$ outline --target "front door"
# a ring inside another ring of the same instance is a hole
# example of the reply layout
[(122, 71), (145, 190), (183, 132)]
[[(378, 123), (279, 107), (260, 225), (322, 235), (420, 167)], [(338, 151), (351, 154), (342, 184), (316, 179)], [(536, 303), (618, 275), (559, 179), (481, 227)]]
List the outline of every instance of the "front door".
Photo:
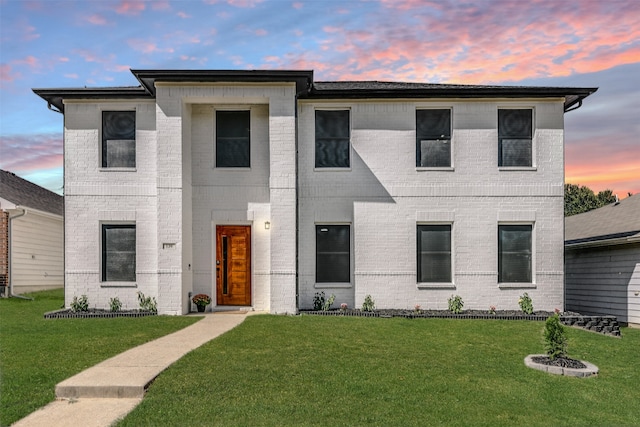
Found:
[(251, 230), (250, 226), (226, 226), (218, 225), (216, 229), (216, 259), (217, 297), (217, 305), (251, 306), (251, 275), (250, 256)]

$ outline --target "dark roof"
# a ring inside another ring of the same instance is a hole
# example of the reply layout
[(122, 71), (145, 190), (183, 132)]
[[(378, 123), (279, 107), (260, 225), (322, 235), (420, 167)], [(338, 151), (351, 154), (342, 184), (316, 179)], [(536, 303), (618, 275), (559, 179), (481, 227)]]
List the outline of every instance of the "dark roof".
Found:
[(624, 238), (630, 237), (640, 233), (640, 193), (622, 200), (594, 210), (580, 214), (571, 216), (565, 218), (565, 245), (569, 245)]
[(64, 198), (61, 196), (9, 172), (0, 169), (0, 197), (13, 203), (13, 204), (38, 210), (58, 215), (63, 215), (64, 209)]
[(326, 98), (330, 99), (349, 98), (479, 98), (492, 97), (515, 98), (530, 97), (534, 98), (565, 97), (565, 111), (569, 109), (597, 90), (596, 88), (551, 87), (517, 86), (467, 85), (398, 82), (363, 81), (337, 81), (333, 82), (315, 82), (307, 97), (314, 98)]
[(137, 87), (33, 89), (35, 93), (43, 98), (60, 112), (64, 112), (63, 99), (109, 99), (156, 98), (155, 82), (292, 82), (296, 84), (296, 90), (299, 98), (316, 99), (423, 98), (548, 98), (552, 97), (565, 98), (565, 112), (577, 104), (581, 105), (583, 99), (595, 92), (597, 88), (502, 86), (442, 84), (400, 82), (354, 81), (313, 82), (313, 71), (275, 70), (130, 70), (142, 85)]

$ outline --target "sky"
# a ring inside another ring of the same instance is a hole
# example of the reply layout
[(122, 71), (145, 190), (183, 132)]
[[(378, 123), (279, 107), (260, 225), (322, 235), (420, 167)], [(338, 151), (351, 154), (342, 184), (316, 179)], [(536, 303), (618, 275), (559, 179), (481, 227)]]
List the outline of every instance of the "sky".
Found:
[(47, 104), (30, 90), (36, 88), (135, 86), (139, 84), (129, 69), (275, 69), (314, 70), (314, 80), (372, 80), (440, 83), (581, 87), (599, 87), (599, 91), (587, 98), (580, 109), (565, 114), (565, 181), (599, 190), (610, 189), (622, 199), (629, 193), (640, 193), (640, 0), (430, 0), (170, 0), (34, 1), (0, 0), (0, 167), (62, 195), (62, 142), (63, 116), (47, 109)]

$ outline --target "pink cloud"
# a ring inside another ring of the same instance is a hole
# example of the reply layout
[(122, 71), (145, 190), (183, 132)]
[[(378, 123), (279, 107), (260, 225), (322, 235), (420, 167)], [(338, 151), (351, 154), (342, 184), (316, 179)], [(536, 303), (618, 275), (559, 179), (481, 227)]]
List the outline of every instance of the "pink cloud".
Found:
[(64, 77), (74, 79), (78, 79), (79, 77), (80, 76), (76, 73), (71, 73), (67, 74), (64, 74)]
[(133, 50), (148, 54), (162, 52), (166, 52), (170, 53), (174, 51), (174, 49), (169, 47), (167, 48), (160, 48), (156, 43), (140, 39), (132, 39), (128, 40), (127, 39), (127, 43)]
[(177, 13), (177, 17), (178, 15), (179, 17), (184, 19), (188, 18), (192, 17), (191, 16), (184, 12), (181, 11)]
[(30, 55), (22, 59), (17, 59), (13, 61), (13, 63), (22, 65), (26, 65), (31, 68), (35, 68), (39, 67), (40, 63), (38, 59), (33, 56)]
[(157, 0), (153, 2), (152, 1), (152, 6), (151, 6), (153, 10), (169, 10), (172, 8), (171, 7), (168, 0)]
[(2, 156), (0, 161), (2, 169), (16, 172), (19, 171), (24, 172), (42, 169), (49, 169), (62, 166), (62, 134), (33, 134), (29, 135), (10, 136), (0, 138), (0, 145)]
[(91, 24), (96, 25), (103, 26), (108, 24), (108, 21), (101, 15), (97, 14), (93, 14), (87, 18), (87, 22)]
[(254, 32), (256, 36), (265, 36), (269, 33), (266, 30), (262, 29), (258, 29), (254, 31)]
[(13, 72), (11, 65), (7, 64), (0, 64), (0, 81), (7, 82), (11, 82), (15, 80), (15, 79), (19, 77), (19, 74)]
[(299, 2), (294, 2), (293, 4), (292, 2), (292, 7), (295, 9), (299, 10), (303, 8), (303, 3)]
[(137, 15), (144, 11), (146, 7), (144, 1), (140, 0), (121, 0), (119, 4), (115, 8), (116, 13), (126, 15)]

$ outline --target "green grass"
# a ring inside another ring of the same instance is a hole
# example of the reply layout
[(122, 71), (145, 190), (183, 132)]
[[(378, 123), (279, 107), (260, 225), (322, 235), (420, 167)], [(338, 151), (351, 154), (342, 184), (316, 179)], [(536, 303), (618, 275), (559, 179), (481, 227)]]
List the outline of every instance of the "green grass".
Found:
[(44, 319), (43, 314), (60, 308), (63, 303), (63, 290), (32, 293), (33, 301), (17, 299), (0, 299), (0, 425), (7, 426), (53, 400), (55, 385), (83, 370), (127, 349), (188, 326), (199, 319), (192, 317), (177, 317), (155, 316), (138, 318), (84, 319)]
[(292, 317), (260, 315), (247, 318), (239, 327), (191, 352), (157, 378), (140, 405), (121, 422), (119, 426), (172, 426), (193, 425), (253, 426), (346, 425), (411, 426), (415, 425), (532, 426), (630, 426), (640, 424), (640, 372), (639, 368), (640, 330), (623, 329), (624, 338), (618, 339), (569, 328), (569, 356), (592, 362), (601, 368), (599, 377), (584, 379), (556, 376), (524, 367), (525, 355), (544, 352), (542, 338), (543, 322), (480, 320), (342, 318), (305, 316)]

